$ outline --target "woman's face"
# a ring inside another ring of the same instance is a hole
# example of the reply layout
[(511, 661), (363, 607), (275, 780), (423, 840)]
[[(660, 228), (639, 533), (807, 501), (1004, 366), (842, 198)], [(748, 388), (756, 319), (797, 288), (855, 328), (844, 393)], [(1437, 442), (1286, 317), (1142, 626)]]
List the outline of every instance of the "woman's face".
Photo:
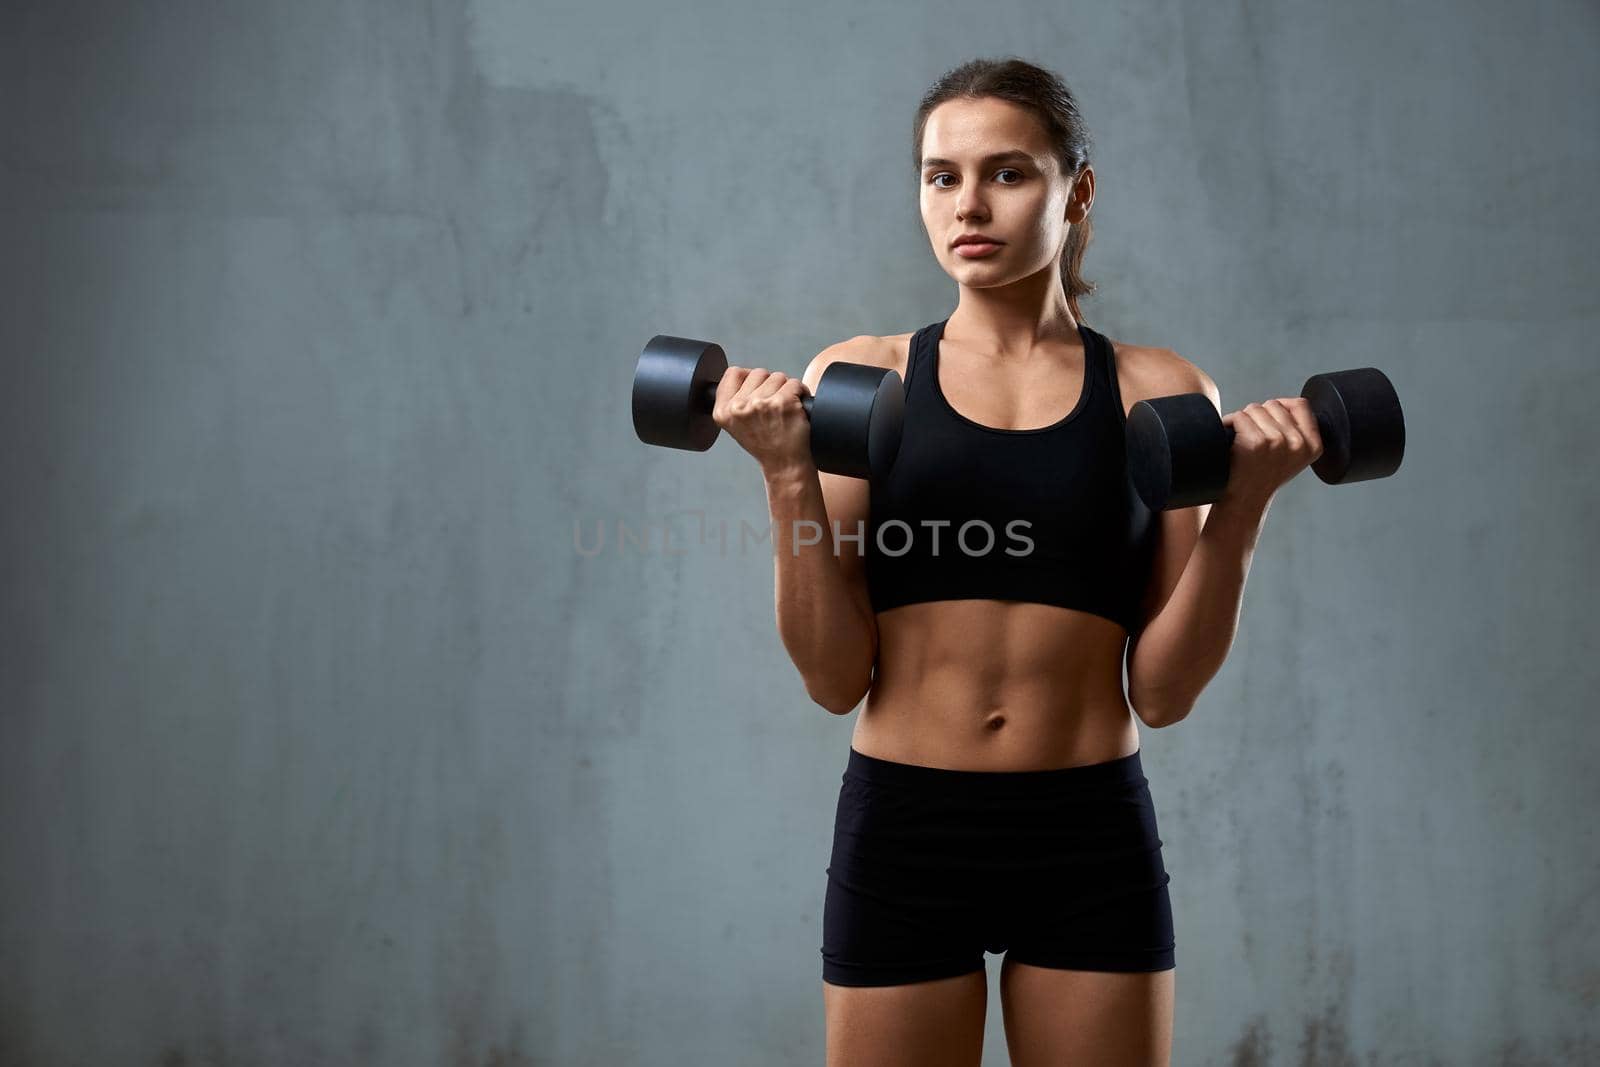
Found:
[[(1057, 270), (1070, 223), (1082, 222), (1093, 199), (1093, 172), (1086, 164), (1076, 181), (1061, 172), (1043, 127), (1030, 111), (1004, 100), (983, 98), (946, 100), (930, 113), (923, 134), (919, 200), (922, 219), (940, 266), (961, 284), (977, 288), (1006, 284), (1050, 267)], [(1004, 242), (988, 254), (972, 257), (961, 255), (951, 244), (959, 235), (980, 232)], [(985, 158), (1014, 151), (1020, 154), (1001, 158)]]

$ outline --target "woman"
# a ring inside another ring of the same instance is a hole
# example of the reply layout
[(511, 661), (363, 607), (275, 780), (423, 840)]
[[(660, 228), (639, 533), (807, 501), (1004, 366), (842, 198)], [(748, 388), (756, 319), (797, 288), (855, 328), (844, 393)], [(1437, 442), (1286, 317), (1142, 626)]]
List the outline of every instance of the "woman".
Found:
[[(768, 370), (730, 367), (718, 386), (713, 418), (762, 464), (773, 522), (778, 630), (813, 700), (840, 715), (867, 701), (855, 727), (839, 799), (824, 910), (823, 972), (828, 1064), (978, 1065), (988, 993), (983, 952), (1006, 952), (1000, 980), (1005, 1034), (1013, 1065), (1168, 1063), (1176, 966), (1168, 885), (1134, 714), (1151, 729), (1182, 720), (1229, 650), (1251, 555), (1273, 493), (1322, 452), (1313, 418), (1301, 397), (1257, 403), (1222, 418), (1235, 432), (1227, 494), (1212, 505), (1151, 514), (1129, 485), (1123, 444), (1126, 410), (1139, 399), (1191, 391), (1220, 399), (1209, 375), (1171, 350), (1115, 343), (1084, 324), (1077, 300), (1093, 290), (1080, 276), (1095, 185), (1075, 99), (1053, 74), (1016, 59), (971, 61), (942, 77), (921, 100), (913, 133), (922, 220), (938, 262), (959, 286), (951, 316), (911, 334), (853, 337), (818, 354), (799, 381)], [(872, 482), (816, 472), (801, 397), (834, 359), (894, 368), (906, 386), (905, 432), (892, 472)]]

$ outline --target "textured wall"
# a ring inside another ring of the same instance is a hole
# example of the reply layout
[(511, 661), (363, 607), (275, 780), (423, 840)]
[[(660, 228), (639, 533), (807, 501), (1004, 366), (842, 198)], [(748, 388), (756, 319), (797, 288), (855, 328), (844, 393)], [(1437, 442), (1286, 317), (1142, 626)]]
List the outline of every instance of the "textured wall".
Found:
[[(1235, 650), (1187, 722), (1143, 737), (1176, 911), (1176, 1064), (1565, 1064), (1600, 1058), (1595, 615), (1593, 403), (1596, 387), (1600, 15), (1592, 2), (1353, 4), (818, 3), (50, 3), (9, 0), (0, 29), (0, 1063), (101, 1064), (821, 1064), (821, 913), (832, 811), (852, 724), (810, 704), (774, 632), (769, 549), (737, 546), (737, 523), (766, 521), (759, 471), (729, 440), (702, 456), (642, 447), (629, 428), (628, 386), (640, 344), (658, 331), (720, 340), (735, 361), (798, 373), (820, 347), (855, 334), (909, 332), (955, 307), (917, 218), (908, 136), (917, 96), (963, 58), (1016, 53), (1059, 71), (1078, 95), (1096, 141), (1097, 196), (1086, 319), (1123, 342), (1171, 346), (1212, 373), (1227, 409), (1297, 390), (1311, 372), (1378, 363), (1406, 401), (1409, 455), (1395, 479), (1332, 489), (1305, 475), (1279, 494), (1255, 558)], [(621, 521), (657, 541), (580, 556), (573, 525)], [(1006, 1063), (993, 959), (986, 1063)], [(735, 534), (725, 554), (695, 543), (697, 509)]]

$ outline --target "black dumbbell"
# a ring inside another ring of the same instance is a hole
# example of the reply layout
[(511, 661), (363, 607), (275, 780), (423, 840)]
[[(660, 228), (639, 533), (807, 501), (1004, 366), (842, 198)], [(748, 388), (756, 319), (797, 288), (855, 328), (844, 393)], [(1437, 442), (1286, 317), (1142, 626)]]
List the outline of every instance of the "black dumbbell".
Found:
[[(823, 371), (814, 397), (808, 394), (800, 398), (810, 421), (810, 446), (818, 470), (862, 478), (886, 475), (897, 455), (903, 422), (904, 388), (895, 370), (835, 361)], [(637, 364), (632, 393), (632, 417), (637, 436), (643, 443), (696, 451), (708, 450), (722, 430), (711, 417), (717, 386), (729, 365), (723, 350), (715, 343), (659, 334), (646, 343)]]
[[(1203, 393), (1187, 393), (1135, 402), (1125, 423), (1129, 473), (1143, 501), (1153, 512), (1216, 502), (1226, 489), (1234, 430), (1224, 425), (1215, 407)], [(1300, 395), (1309, 401), (1323, 445), (1323, 453), (1311, 467), (1326, 484), (1341, 484), (1391, 476), (1401, 464), (1405, 442), (1404, 421), (1398, 397), (1388, 377), (1376, 368), (1368, 367), (1315, 375), (1307, 380)]]

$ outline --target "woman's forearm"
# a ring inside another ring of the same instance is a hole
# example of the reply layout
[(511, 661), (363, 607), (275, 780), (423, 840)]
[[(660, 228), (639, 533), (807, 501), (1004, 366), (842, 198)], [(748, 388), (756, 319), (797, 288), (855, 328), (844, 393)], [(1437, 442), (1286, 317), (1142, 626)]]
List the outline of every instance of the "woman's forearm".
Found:
[[(853, 597), (838, 561), (817, 469), (810, 467), (792, 470), (764, 472), (771, 517), (775, 567), (775, 609), (780, 637), (814, 701), (837, 715), (853, 710), (869, 688), (876, 656), (877, 628)], [(855, 531), (841, 531), (848, 537)]]
[(1182, 720), (1225, 660), (1236, 634), (1246, 576), (1269, 503), (1221, 501), (1214, 505), (1171, 596), (1140, 634), (1129, 662), (1129, 700), (1143, 720), (1165, 726)]

